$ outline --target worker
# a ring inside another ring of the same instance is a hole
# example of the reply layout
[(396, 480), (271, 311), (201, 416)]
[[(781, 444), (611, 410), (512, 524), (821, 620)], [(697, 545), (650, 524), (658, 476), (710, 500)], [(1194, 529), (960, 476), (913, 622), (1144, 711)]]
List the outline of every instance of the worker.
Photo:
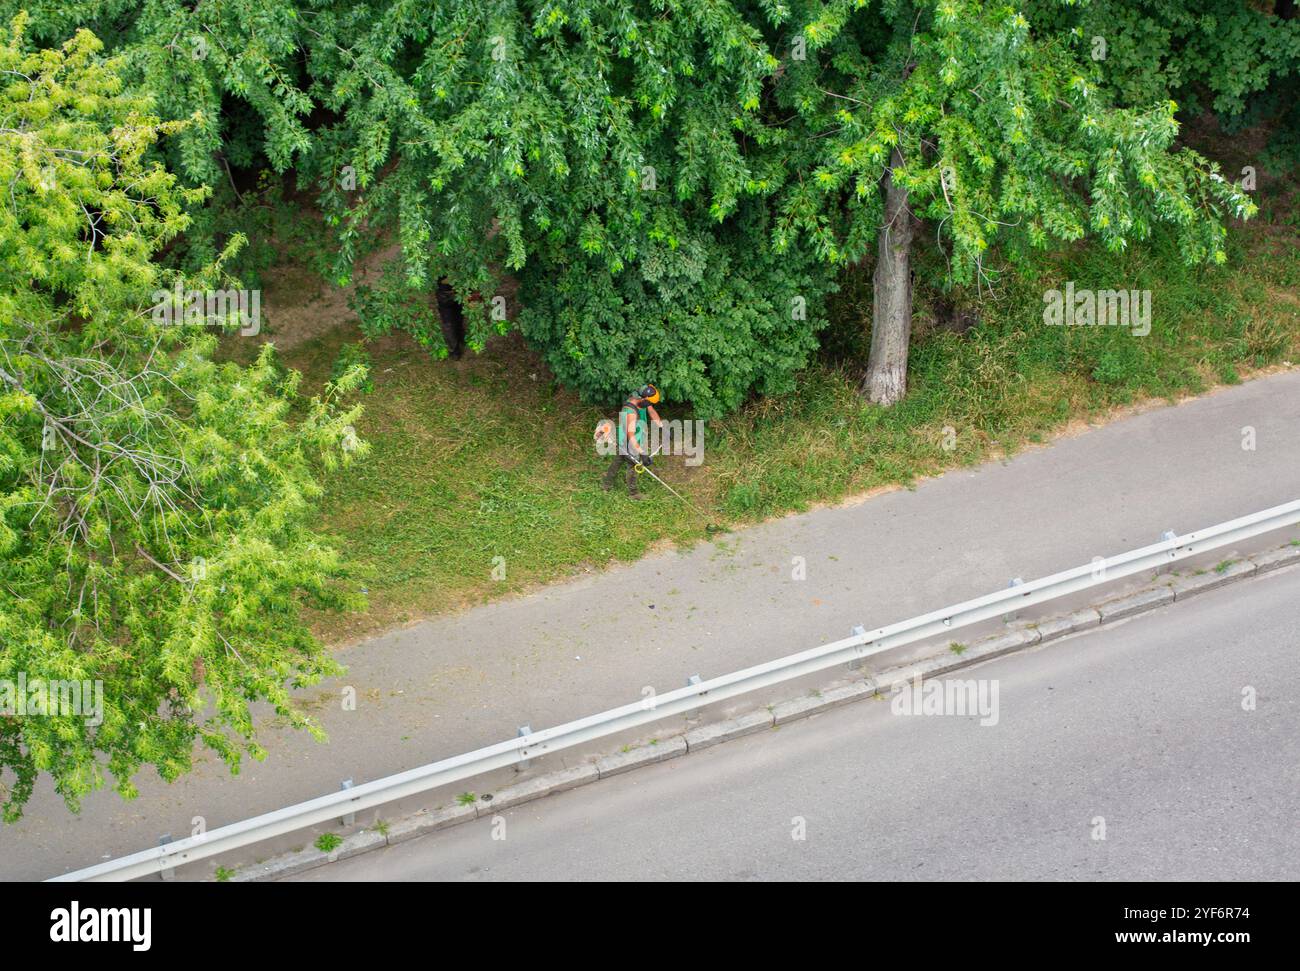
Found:
[(647, 432), (650, 421), (660, 428), (664, 424), (653, 406), (661, 401), (661, 394), (655, 385), (647, 384), (638, 391), (630, 395), (621, 408), (617, 424), (618, 451), (603, 478), (602, 487), (608, 492), (615, 484), (620, 468), (626, 465), (627, 473), (626, 481), (630, 497), (637, 500), (642, 498), (637, 486), (637, 475), (639, 467), (652, 464), (652, 454), (647, 441)]

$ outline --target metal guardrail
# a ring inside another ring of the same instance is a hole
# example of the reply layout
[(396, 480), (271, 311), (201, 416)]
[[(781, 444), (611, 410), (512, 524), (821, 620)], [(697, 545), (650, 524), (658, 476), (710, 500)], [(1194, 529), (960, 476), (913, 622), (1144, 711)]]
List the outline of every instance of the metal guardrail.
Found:
[(123, 881), (164, 871), (469, 778), (843, 664), (850, 663), (1060, 597), (1218, 549), (1259, 535), (1300, 523), (1300, 499), (1178, 537), (1167, 533), (1162, 542), (1024, 583), (887, 626), (704, 681), (697, 681), (669, 692), (363, 784), (180, 840), (56, 877), (52, 881)]

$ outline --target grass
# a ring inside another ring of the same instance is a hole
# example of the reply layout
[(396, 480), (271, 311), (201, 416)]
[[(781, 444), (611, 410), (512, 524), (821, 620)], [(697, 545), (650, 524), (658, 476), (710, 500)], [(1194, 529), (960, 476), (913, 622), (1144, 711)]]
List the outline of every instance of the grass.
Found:
[[(1257, 221), (1230, 231), (1228, 265), (1210, 269), (1183, 268), (1172, 240), (1161, 237), (1120, 257), (1081, 244), (1007, 281), (981, 308), (982, 322), (962, 336), (928, 326), (927, 294), (919, 292), (907, 398), (890, 410), (871, 406), (857, 396), (870, 309), (869, 280), (848, 279), (833, 308), (836, 322), (824, 340), (840, 357), (808, 368), (795, 393), (760, 400), (706, 428), (704, 463), (692, 469), (675, 457), (656, 462), (655, 472), (707, 512), (707, 519), (731, 528), (887, 487), (912, 486), (918, 479), (1020, 450), (1080, 423), (1100, 420), (1148, 400), (1200, 394), (1263, 368), (1300, 359), (1300, 242), (1280, 203), (1270, 200), (1277, 225)], [(318, 634), (336, 644), (416, 618), (464, 608), (706, 537), (704, 518), (652, 481), (643, 486), (647, 499), (633, 504), (622, 487), (605, 494), (598, 483), (606, 461), (591, 448), (592, 427), (614, 409), (586, 406), (560, 388), (515, 334), (462, 361), (435, 361), (403, 336), (383, 338), (366, 346), (374, 368), (358, 433), (373, 445), (367, 462), (327, 477), (320, 526), (359, 569), (370, 600), (362, 615), (311, 617)], [(1068, 280), (1078, 287), (1151, 289), (1153, 297), (1152, 331), (1139, 338), (1120, 328), (1049, 327), (1042, 324), (1042, 293)], [(354, 321), (344, 319), (283, 354), (285, 364), (303, 371), (305, 389), (318, 388), (360, 337)], [(692, 416), (671, 402), (660, 411), (668, 418)]]
[(343, 839), (338, 834), (326, 832), (322, 834), (315, 840), (314, 844), (317, 849), (324, 853), (329, 853), (336, 849), (343, 843)]

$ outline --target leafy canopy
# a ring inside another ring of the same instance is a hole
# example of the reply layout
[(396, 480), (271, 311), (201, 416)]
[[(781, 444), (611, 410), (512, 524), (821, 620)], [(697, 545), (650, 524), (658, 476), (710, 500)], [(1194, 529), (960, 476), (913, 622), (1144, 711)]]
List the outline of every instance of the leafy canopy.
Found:
[[(348, 282), (356, 258), (380, 241), (399, 241), (401, 253), (381, 287), (360, 290), (357, 305), (369, 334), (404, 329), (435, 354), (446, 353), (429, 291), (444, 274), (484, 311), (470, 314), (472, 346), (515, 324), (564, 381), (593, 400), (610, 400), (652, 376), (673, 399), (691, 399), (705, 416), (733, 409), (750, 394), (785, 391), (810, 355), (838, 269), (868, 253), (881, 228), (879, 186), (896, 149), (904, 160), (897, 177), (949, 261), (948, 281), (977, 281), (993, 271), (992, 248), (1015, 260), (1037, 247), (1093, 235), (1115, 250), (1143, 240), (1158, 221), (1175, 226), (1188, 262), (1221, 260), (1224, 217), (1249, 215), (1251, 205), (1201, 157), (1177, 147), (1175, 94), (1210, 86), (1215, 106), (1230, 113), (1295, 72), (1295, 28), (1247, 5), (1216, 16), (1204, 0), (1190, 14), (1173, 0), (1029, 0), (1023, 6), (955, 0), (446, 0), (431, 5), (398, 0), (245, 0), (228, 4), (32, 2), (48, 35), (88, 21), (110, 33), (133, 78), (155, 94), (164, 117), (200, 119), (175, 136), (175, 168), (192, 183), (223, 184), (229, 165), (268, 165), (314, 187), (336, 236), (336, 281)], [(1093, 60), (1092, 41), (1098, 29), (1111, 39), (1112, 60)], [(1225, 81), (1212, 65), (1258, 63), (1265, 65)], [(1141, 33), (1139, 54), (1125, 38), (1130, 27)]]
[[(103, 58), (99, 40), (82, 30), (57, 49), (32, 50), (24, 39), (24, 16), (0, 29), (0, 246), (0, 694), (0, 795), (6, 820), (18, 819), (39, 772), (47, 772), (70, 807), (105, 782), (105, 767), (123, 796), (134, 795), (132, 777), (146, 764), (170, 781), (191, 769), (196, 740), (237, 769), (244, 751), (260, 758), (249, 704), (265, 700), (294, 725), (314, 727), (292, 703), (289, 690), (340, 670), (298, 618), (302, 606), (339, 607), (354, 602), (338, 585), (345, 574), (337, 556), (305, 526), (318, 487), (314, 468), (365, 453), (349, 429), (356, 411), (339, 411), (333, 400), (362, 377), (351, 373), (323, 398), (295, 404), (297, 377), (278, 368), (268, 347), (251, 369), (212, 360), (217, 337), (203, 328), (156, 325), (153, 319), (154, 290), (216, 286), (221, 266), (187, 281), (159, 269), (158, 251), (183, 231), (204, 190), (182, 188), (152, 154), (158, 139), (181, 133), (185, 122), (158, 122), (148, 100), (123, 88), (121, 58)], [(103, 711), (41, 712), (14, 697), (19, 682), (39, 697), (55, 682), (101, 682)]]

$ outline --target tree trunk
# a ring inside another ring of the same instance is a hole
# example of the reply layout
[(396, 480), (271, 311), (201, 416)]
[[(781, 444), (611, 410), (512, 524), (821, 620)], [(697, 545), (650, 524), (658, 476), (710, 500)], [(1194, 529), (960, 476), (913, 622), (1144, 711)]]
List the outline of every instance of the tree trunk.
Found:
[(915, 228), (915, 220), (907, 206), (907, 192), (893, 185), (892, 170), (904, 162), (896, 148), (884, 180), (885, 198), (885, 224), (879, 236), (878, 257), (873, 279), (873, 321), (869, 363), (860, 390), (871, 402), (889, 406), (901, 399), (906, 391), (906, 373), (912, 314), (912, 285), (910, 265), (910, 250)]
[(439, 279), (435, 295), (442, 332), (450, 356), (454, 359), (461, 359), (465, 345), (466, 333), (463, 310), (454, 290), (444, 277)]

